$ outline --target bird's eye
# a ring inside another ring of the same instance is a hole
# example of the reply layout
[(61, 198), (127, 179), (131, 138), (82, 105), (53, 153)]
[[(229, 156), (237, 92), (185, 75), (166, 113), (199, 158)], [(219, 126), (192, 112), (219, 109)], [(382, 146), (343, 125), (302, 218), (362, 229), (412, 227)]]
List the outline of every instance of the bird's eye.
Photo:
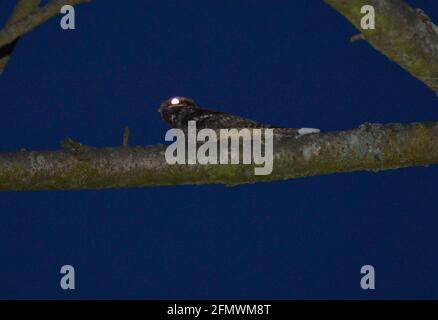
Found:
[(177, 98), (173, 98), (171, 101), (171, 105), (176, 105), (180, 104), (180, 100)]

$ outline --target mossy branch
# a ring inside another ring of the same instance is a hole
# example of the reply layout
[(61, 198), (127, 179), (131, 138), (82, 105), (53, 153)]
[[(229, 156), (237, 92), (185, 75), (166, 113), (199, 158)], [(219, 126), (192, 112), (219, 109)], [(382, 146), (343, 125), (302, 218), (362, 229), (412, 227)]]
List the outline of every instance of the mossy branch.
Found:
[(165, 159), (165, 146), (161, 145), (138, 147), (123, 146), (111, 148), (95, 148), (69, 141), (69, 146), (81, 146), (57, 151), (23, 151), (7, 153), (0, 153), (0, 191), (49, 190), (119, 188), (190, 184), (222, 184), (231, 185), (298, 178), (303, 177), (353, 171), (375, 171), (414, 166), (426, 166), (438, 163), (438, 121), (429, 123), (395, 124), (382, 125), (378, 124), (365, 124), (354, 130), (305, 135), (298, 138), (288, 138), (274, 141), (274, 168), (272, 174), (264, 176), (254, 174), (254, 166), (241, 164), (233, 165), (168, 165)]
[[(438, 95), (438, 27), (432, 23), (431, 19), (420, 9), (415, 10), (402, 0), (323, 0), (350, 21), (362, 34), (361, 38), (366, 40), (377, 50), (398, 64), (416, 78), (424, 83)], [(363, 5), (372, 5), (375, 9), (375, 15), (376, 21), (374, 30), (361, 30), (360, 23), (363, 16), (360, 11)]]

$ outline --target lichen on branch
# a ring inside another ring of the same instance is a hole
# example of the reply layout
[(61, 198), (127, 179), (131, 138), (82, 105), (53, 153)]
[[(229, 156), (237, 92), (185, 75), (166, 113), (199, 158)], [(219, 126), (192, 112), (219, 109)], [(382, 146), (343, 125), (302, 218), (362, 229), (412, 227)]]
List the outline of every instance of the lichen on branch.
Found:
[[(414, 9), (402, 0), (323, 0), (350, 21), (362, 34), (364, 39), (368, 41), (374, 48), (398, 64), (416, 78), (424, 83), (438, 95), (438, 28), (422, 10), (418, 9)], [(372, 5), (375, 9), (375, 29), (362, 30), (360, 24), (362, 18), (361, 9), (363, 5)]]
[(395, 124), (382, 125), (378, 124), (365, 124), (354, 130), (333, 132), (278, 139), (274, 140), (274, 168), (271, 175), (254, 175), (254, 165), (240, 164), (216, 165), (168, 165), (164, 156), (166, 146), (160, 145), (141, 147), (122, 146), (111, 148), (80, 148), (79, 153), (70, 150), (48, 151), (24, 151), (5, 153), (0, 153), (0, 191), (47, 190), (95, 189), (194, 184), (221, 184), (232, 185), (289, 179), (342, 172), (363, 171), (375, 171), (405, 167), (438, 164), (438, 121), (429, 123)]

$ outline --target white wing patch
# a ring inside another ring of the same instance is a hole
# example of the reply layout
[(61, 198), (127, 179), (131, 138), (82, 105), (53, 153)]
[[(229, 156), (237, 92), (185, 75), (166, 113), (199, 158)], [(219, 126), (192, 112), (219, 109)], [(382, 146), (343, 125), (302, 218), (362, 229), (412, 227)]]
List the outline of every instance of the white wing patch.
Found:
[(311, 128), (302, 128), (298, 129), (298, 131), (299, 135), (311, 134), (312, 133), (319, 133), (320, 131), (319, 129)]

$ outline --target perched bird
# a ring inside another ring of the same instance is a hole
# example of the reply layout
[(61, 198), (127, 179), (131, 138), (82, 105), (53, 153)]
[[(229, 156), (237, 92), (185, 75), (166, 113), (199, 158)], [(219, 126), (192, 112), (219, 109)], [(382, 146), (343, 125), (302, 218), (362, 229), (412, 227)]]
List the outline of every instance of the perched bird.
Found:
[(310, 128), (283, 128), (261, 123), (227, 113), (215, 110), (201, 108), (196, 105), (194, 101), (188, 98), (179, 96), (165, 100), (160, 106), (158, 110), (163, 120), (172, 128), (178, 128), (187, 131), (188, 121), (196, 121), (196, 128), (199, 129), (209, 128), (214, 130), (221, 129), (238, 129), (247, 128), (251, 129), (262, 128), (270, 128), (274, 129), (274, 134), (279, 135), (298, 136), (311, 133), (317, 133), (321, 130)]

